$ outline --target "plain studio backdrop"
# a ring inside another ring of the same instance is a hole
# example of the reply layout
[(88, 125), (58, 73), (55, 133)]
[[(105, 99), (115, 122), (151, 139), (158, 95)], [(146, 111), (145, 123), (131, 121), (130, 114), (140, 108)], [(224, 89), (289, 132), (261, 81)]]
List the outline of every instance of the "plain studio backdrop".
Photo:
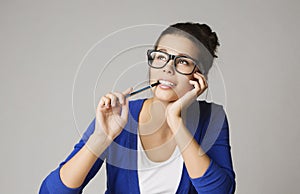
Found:
[[(1, 193), (37, 193), (42, 180), (71, 152), (73, 146), (80, 138), (78, 131), (84, 131), (94, 116), (94, 103), (102, 92), (108, 92), (106, 86), (115, 82), (109, 82), (105, 75), (120, 75), (118, 66), (109, 66), (101, 76), (97, 77), (107, 62), (107, 53), (116, 54), (119, 42), (106, 36), (121, 29), (136, 25), (153, 24), (167, 25), (181, 21), (207, 22), (217, 33), (221, 43), (218, 66), (214, 67), (214, 72), (221, 72), (226, 95), (220, 97), (220, 102), (224, 104), (229, 121), (231, 146), (237, 185), (236, 194), (295, 194), (299, 192), (300, 173), (299, 168), (300, 160), (299, 99), (300, 95), (299, 34), (300, 2), (295, 0), (279, 1), (280, 0), (250, 1), (233, 0), (225, 1), (137, 1), (31, 1), (18, 1), (0, 0), (0, 57), (1, 61), (0, 84), (1, 170), (0, 181)], [(103, 167), (86, 188), (84, 193), (103, 193), (105, 189), (105, 171)], [(78, 72), (78, 67), (90, 49), (99, 41), (106, 37), (108, 42), (101, 44), (102, 54), (96, 53), (98, 63), (89, 62), (90, 66), (83, 66)], [(146, 72), (141, 75), (128, 68), (125, 77), (117, 77), (127, 87), (141, 80), (138, 76), (146, 78)], [(140, 49), (155, 39), (154, 33), (150, 30), (148, 36), (147, 32), (135, 35), (137, 39), (146, 35), (150, 38), (144, 41), (142, 46), (130, 49), (139, 55)], [(119, 54), (114, 62), (123, 68), (121, 59), (123, 55)], [(126, 32), (120, 34), (119, 41), (124, 43), (125, 39), (120, 37)], [(129, 72), (131, 79), (126, 78)], [(96, 94), (91, 93), (96, 89)]]

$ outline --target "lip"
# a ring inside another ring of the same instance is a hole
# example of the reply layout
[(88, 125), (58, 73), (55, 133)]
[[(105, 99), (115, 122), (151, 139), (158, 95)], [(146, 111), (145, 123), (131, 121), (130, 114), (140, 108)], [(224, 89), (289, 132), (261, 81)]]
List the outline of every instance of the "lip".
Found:
[(160, 87), (167, 88), (171, 88), (176, 86), (176, 83), (173, 82), (165, 79), (160, 79), (158, 80), (160, 84), (159, 85)]

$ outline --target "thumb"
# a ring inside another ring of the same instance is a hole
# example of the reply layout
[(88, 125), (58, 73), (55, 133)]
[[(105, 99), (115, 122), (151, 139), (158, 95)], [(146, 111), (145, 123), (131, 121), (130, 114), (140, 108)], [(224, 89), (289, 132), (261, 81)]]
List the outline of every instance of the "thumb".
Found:
[(128, 88), (124, 91), (121, 93), (125, 96), (131, 93), (133, 89), (134, 88), (130, 87)]
[[(127, 121), (128, 117), (129, 107), (129, 103), (128, 103), (129, 101), (127, 97), (125, 100), (125, 103), (122, 105), (121, 116), (122, 119)], [(126, 89), (123, 93), (124, 97), (125, 96), (131, 93), (133, 89), (131, 86), (130, 88)]]

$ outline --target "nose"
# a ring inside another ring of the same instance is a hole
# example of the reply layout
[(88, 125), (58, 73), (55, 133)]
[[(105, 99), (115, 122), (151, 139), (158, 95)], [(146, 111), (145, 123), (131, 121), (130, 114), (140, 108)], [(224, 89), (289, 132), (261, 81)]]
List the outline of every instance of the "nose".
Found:
[(163, 72), (170, 74), (174, 75), (173, 74), (175, 73), (174, 64), (173, 66), (174, 60), (169, 60), (169, 61), (163, 68)]

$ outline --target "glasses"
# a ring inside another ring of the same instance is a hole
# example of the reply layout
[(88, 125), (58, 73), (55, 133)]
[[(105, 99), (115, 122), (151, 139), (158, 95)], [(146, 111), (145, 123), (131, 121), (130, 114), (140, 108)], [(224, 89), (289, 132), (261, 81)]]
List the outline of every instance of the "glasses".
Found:
[(162, 51), (158, 50), (149, 50), (147, 51), (148, 61), (148, 65), (153, 68), (160, 69), (166, 66), (166, 65), (170, 60), (174, 60), (174, 67), (177, 72), (184, 75), (188, 75), (192, 74), (197, 66), (197, 62), (193, 59), (191, 57), (185, 56), (180, 56), (172, 55)]

